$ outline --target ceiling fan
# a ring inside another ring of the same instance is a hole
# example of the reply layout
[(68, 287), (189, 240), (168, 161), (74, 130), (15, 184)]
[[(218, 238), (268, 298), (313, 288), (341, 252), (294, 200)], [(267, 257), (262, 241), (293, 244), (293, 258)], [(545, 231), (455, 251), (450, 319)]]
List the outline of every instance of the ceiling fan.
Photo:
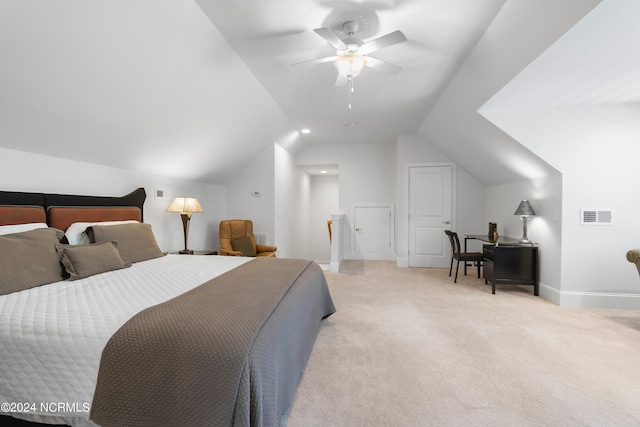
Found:
[(394, 64), (370, 56), (368, 55), (383, 48), (407, 41), (405, 35), (400, 31), (395, 31), (365, 43), (355, 35), (359, 29), (358, 23), (354, 21), (347, 21), (342, 25), (343, 31), (349, 36), (343, 40), (328, 28), (318, 28), (313, 30), (332, 45), (337, 50), (335, 55), (297, 63), (293, 66), (315, 64), (333, 61), (339, 73), (336, 83), (337, 87), (349, 82), (351, 94), (353, 91), (353, 78), (360, 74), (361, 70), (366, 66), (392, 74), (398, 73), (402, 68)]

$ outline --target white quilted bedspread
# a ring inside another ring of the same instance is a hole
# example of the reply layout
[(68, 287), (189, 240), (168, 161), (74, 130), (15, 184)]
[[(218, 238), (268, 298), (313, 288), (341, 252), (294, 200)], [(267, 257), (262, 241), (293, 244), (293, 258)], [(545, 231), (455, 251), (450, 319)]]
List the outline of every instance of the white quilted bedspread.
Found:
[[(76, 281), (63, 281), (7, 295), (0, 296), (0, 403), (30, 404), (18, 417), (46, 422), (56, 419), (76, 425), (88, 425), (89, 410), (95, 388), (101, 353), (107, 342), (116, 330), (139, 311), (172, 298), (252, 259), (237, 257), (168, 255), (164, 257), (133, 264), (130, 268), (105, 273)], [(42, 403), (49, 410), (41, 411)], [(77, 411), (64, 412), (69, 408)]]

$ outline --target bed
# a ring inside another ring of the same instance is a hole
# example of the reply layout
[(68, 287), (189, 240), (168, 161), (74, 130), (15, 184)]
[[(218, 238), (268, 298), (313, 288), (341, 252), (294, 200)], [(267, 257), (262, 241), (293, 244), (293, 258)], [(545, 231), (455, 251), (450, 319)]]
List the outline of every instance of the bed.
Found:
[[(196, 255), (173, 255), (160, 252), (150, 227), (143, 222), (144, 189), (119, 198), (28, 193), (0, 192), (0, 227), (11, 231), (0, 236), (0, 294), (0, 403), (4, 402), (0, 416), (11, 416), (41, 423), (78, 426), (285, 425), (296, 390), (323, 319), (336, 312), (323, 273), (317, 264), (305, 260), (278, 258), (265, 259)], [(77, 225), (89, 224), (78, 233), (90, 239), (73, 246)], [(30, 256), (37, 256), (38, 262), (19, 267)]]

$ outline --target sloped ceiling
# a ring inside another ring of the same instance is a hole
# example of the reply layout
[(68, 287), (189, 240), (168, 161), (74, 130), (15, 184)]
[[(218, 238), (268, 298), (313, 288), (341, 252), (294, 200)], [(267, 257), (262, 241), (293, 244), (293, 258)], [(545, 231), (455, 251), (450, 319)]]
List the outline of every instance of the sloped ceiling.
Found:
[[(419, 133), (428, 141), (439, 148), (487, 186), (542, 177), (557, 172), (551, 165), (482, 115), (478, 110), (537, 57), (552, 45), (595, 7), (601, 0), (538, 0), (533, 2), (523, 1), (507, 1), (443, 94), (420, 128)], [(547, 73), (538, 83), (543, 86), (547, 84), (554, 84), (554, 73)]]
[(216, 182), (238, 163), (292, 132), (290, 121), (195, 2), (170, 0), (59, 0), (42, 2), (37, 0), (2, 0), (0, 4), (0, 55), (3, 64), (0, 70), (0, 146), (13, 149), (203, 182)]
[[(386, 0), (364, 1), (282, 0), (68, 0), (3, 0), (0, 4), (0, 136), (1, 147), (204, 182), (220, 183), (247, 158), (252, 157), (276, 141), (294, 153), (308, 144), (346, 142), (393, 142), (399, 133), (414, 133), (439, 95), (505, 0)], [(368, 40), (398, 29), (406, 34), (408, 42), (376, 52), (376, 56), (404, 67), (397, 76), (367, 69), (357, 78), (353, 112), (347, 109), (347, 87), (335, 87), (336, 72), (331, 63), (293, 69), (292, 63), (334, 53), (328, 44), (311, 30), (325, 25), (336, 31), (346, 19), (360, 20), (362, 30), (358, 37)], [(297, 132), (305, 126), (313, 133), (303, 136)]]
[[(640, 148), (638, 137), (640, 133), (640, 56), (632, 54), (640, 45), (640, 27), (637, 20), (640, 15), (640, 2), (632, 0), (605, 0), (586, 17), (521, 72), (480, 109), (481, 114), (561, 171), (566, 169), (573, 163), (587, 159), (591, 165), (609, 161), (619, 165), (627, 160), (635, 165)], [(627, 159), (620, 158), (621, 152), (626, 153)]]
[[(598, 0), (377, 0), (373, 1), (265, 0), (4, 0), (0, 4), (0, 147), (95, 163), (202, 182), (219, 183), (242, 163), (276, 141), (295, 154), (309, 144), (395, 141), (398, 134), (418, 133), (487, 185), (529, 178), (553, 172), (553, 168), (477, 112), (479, 108), (596, 5)], [(336, 72), (331, 63), (295, 68), (290, 64), (334, 53), (329, 45), (311, 30), (324, 26), (336, 31), (349, 18), (363, 22), (361, 38), (366, 41), (395, 30), (403, 30), (409, 41), (372, 54), (404, 68), (397, 76), (367, 69), (356, 79), (352, 110), (347, 109), (347, 88), (335, 86)], [(303, 126), (312, 130), (310, 135), (298, 134)]]

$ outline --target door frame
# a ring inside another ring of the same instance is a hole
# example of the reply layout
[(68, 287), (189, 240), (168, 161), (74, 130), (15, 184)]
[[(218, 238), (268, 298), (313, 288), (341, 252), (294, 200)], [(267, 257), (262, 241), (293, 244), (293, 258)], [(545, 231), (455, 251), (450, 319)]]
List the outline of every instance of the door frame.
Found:
[[(403, 207), (405, 211), (406, 229), (406, 240), (403, 242), (402, 259), (399, 258), (397, 263), (398, 267), (409, 267), (409, 243), (411, 230), (410, 225), (410, 169), (414, 167), (451, 167), (452, 177), (452, 188), (451, 193), (452, 199), (451, 213), (452, 211), (451, 230), (456, 230), (457, 206), (457, 175), (456, 164), (453, 162), (426, 162), (422, 163), (405, 163), (403, 185), (404, 202)], [(450, 244), (445, 244), (445, 251), (451, 252)]]
[(375, 202), (371, 203), (351, 203), (351, 218), (353, 222), (350, 231), (351, 236), (350, 241), (350, 247), (351, 249), (349, 259), (363, 260), (372, 259), (363, 255), (360, 251), (356, 251), (355, 240), (355, 230), (353, 229), (355, 226), (355, 211), (357, 208), (370, 207), (381, 207), (390, 209), (390, 218), (389, 223), (390, 231), (390, 247), (388, 251), (383, 254), (383, 258), (377, 258), (375, 259), (390, 260), (395, 260), (395, 211), (393, 203), (388, 203)]

